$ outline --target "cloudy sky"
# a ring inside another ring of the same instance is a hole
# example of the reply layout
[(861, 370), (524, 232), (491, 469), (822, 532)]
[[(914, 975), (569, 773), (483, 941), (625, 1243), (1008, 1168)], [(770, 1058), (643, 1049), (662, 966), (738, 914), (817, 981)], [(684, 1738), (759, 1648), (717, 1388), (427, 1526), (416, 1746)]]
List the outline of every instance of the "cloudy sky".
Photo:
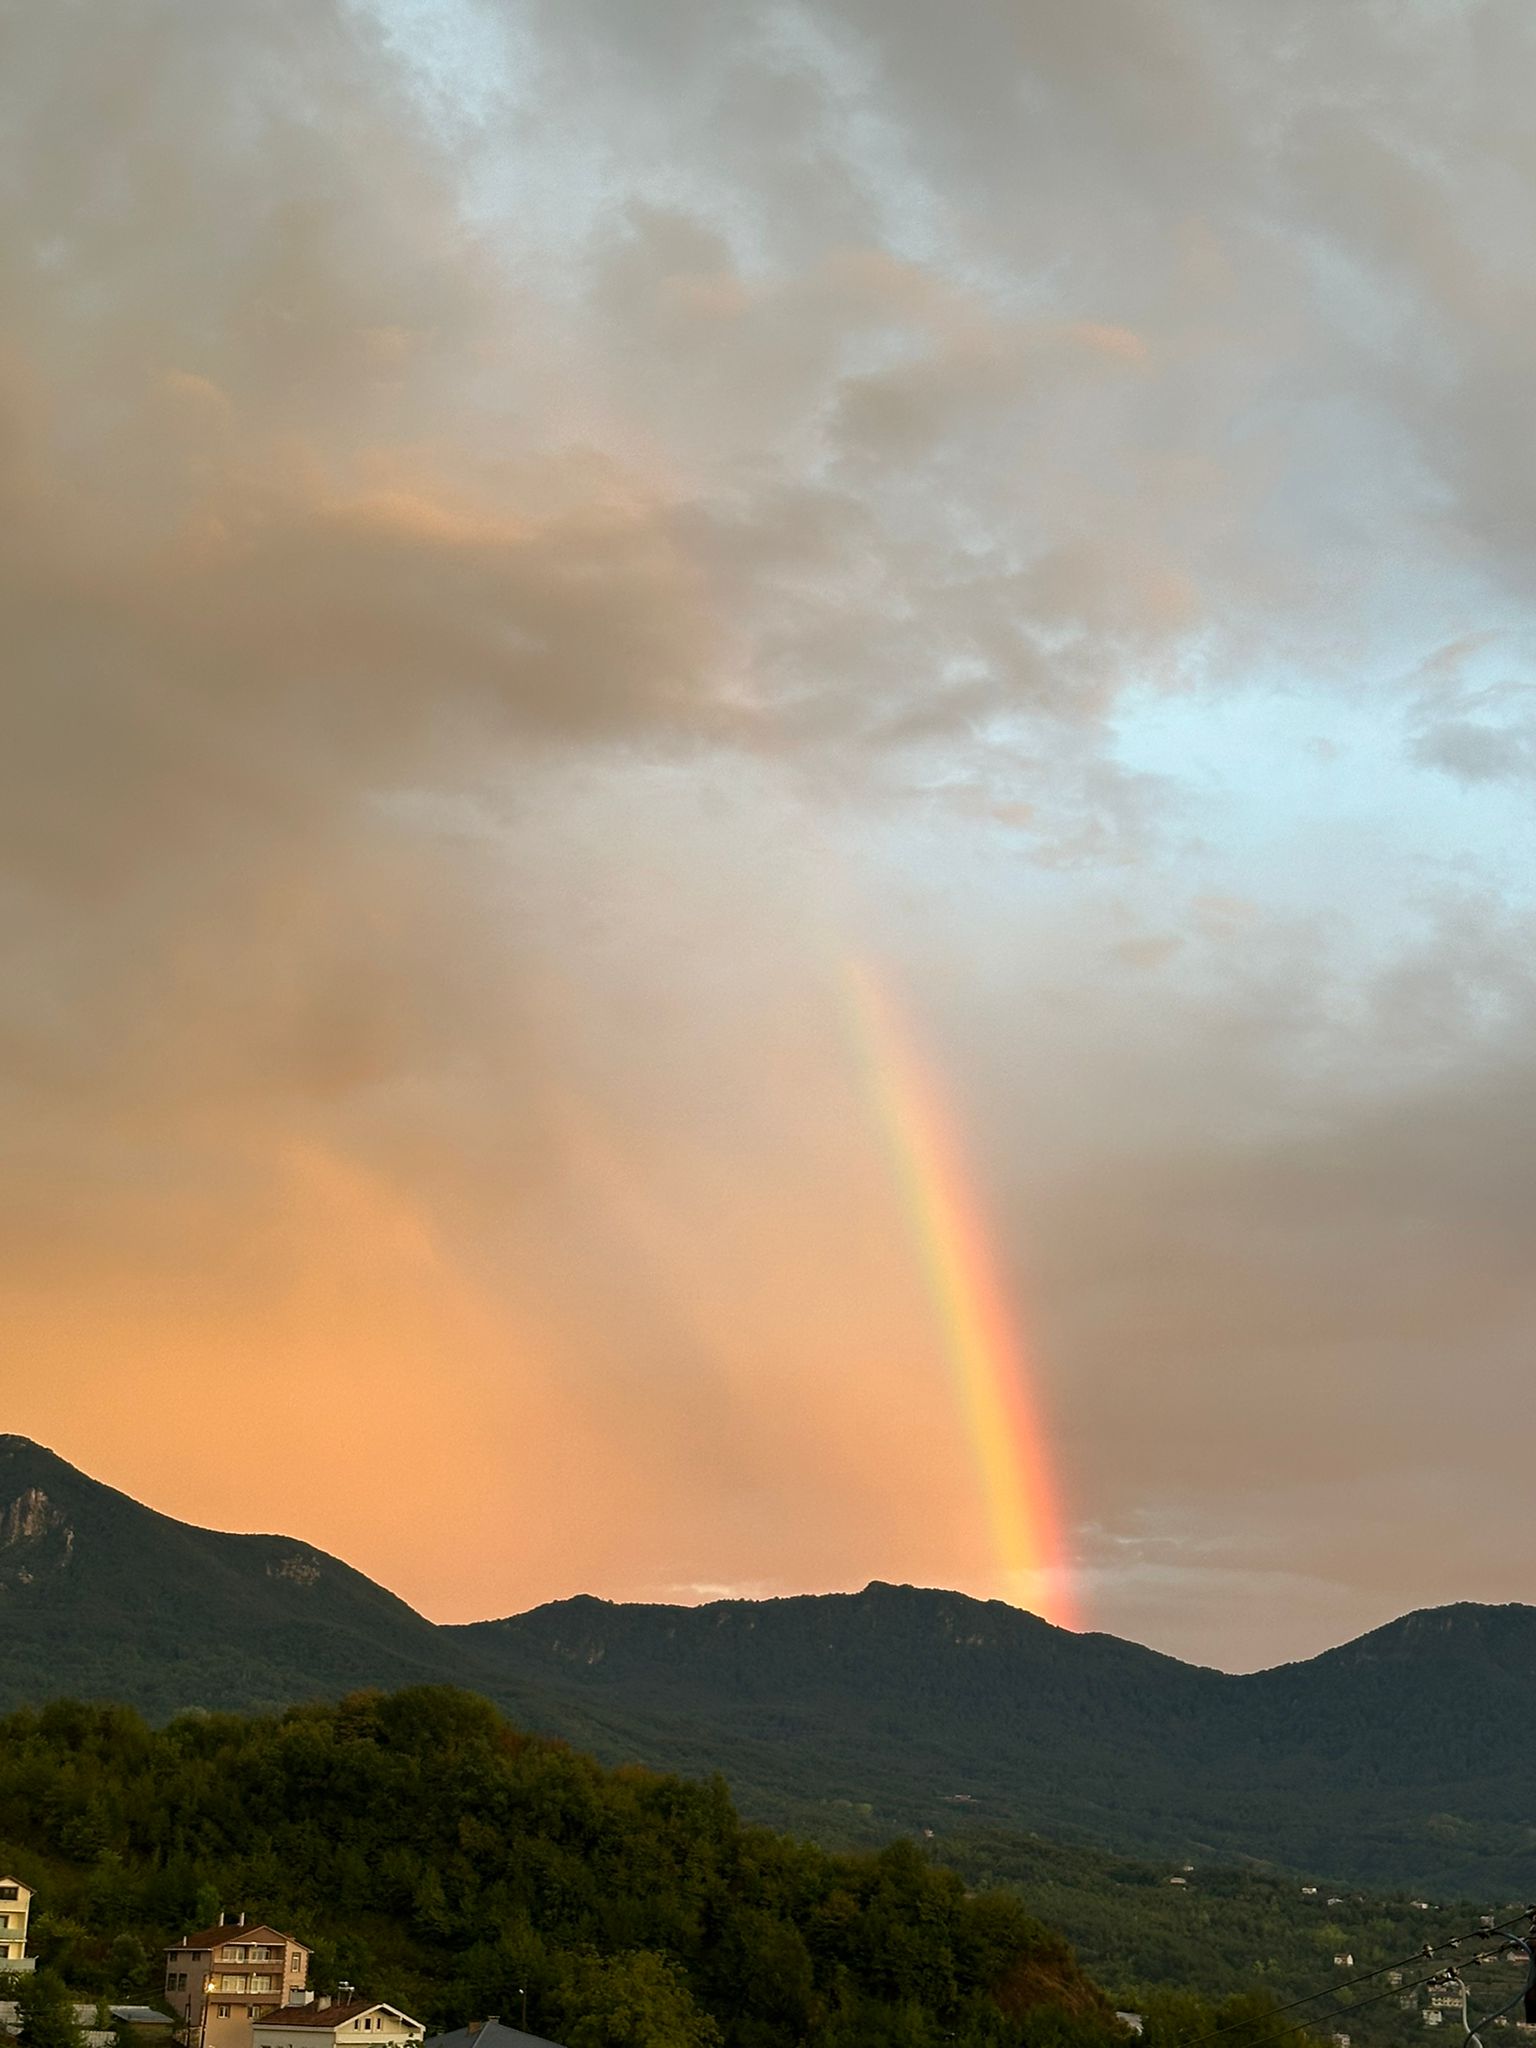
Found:
[(191, 1520), (304, 1534), (451, 1620), (581, 1591), (652, 1600), (845, 1588), (882, 1576), (1005, 1594), (929, 1288), (842, 995), (850, 966), (877, 977), (943, 1103), (1025, 1344), (1087, 1622), (1234, 1669), (1310, 1652), (1417, 1604), (1528, 1594), (1527, 1362), (1536, 1336), (1536, 616), (1534, 18), (1524, 0), (813, 0), (56, 0), (0, 6), (0, 542), (2, 1425)]

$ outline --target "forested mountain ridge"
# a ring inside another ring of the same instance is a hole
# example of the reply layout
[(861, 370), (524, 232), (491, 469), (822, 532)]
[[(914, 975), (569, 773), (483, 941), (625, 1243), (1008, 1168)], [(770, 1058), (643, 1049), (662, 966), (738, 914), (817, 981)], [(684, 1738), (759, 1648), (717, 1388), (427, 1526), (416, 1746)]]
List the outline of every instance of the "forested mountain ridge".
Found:
[(707, 1754), (765, 1815), (815, 1825), (806, 1794), (841, 1802), (849, 1832), (866, 1804), (871, 1832), (894, 1825), (931, 1827), (940, 1841), (959, 1824), (1035, 1829), (1128, 1851), (1221, 1861), (1255, 1858), (1361, 1882), (1412, 1884), (1462, 1894), (1527, 1890), (1536, 1835), (1507, 1762), (1520, 1751), (1536, 1669), (1536, 1608), (1462, 1606), (1412, 1614), (1312, 1660), (1240, 1677), (1196, 1667), (1106, 1635), (1075, 1636), (1000, 1603), (875, 1583), (857, 1595), (674, 1608), (633, 1607), (582, 1598), (450, 1632), (471, 1644), (479, 1664), (559, 1687), (610, 1720), (620, 1704), (665, 1734), (652, 1752), (676, 1768), (696, 1768)]
[(498, 1621), (438, 1628), (342, 1562), (286, 1537), (216, 1535), (160, 1516), (16, 1436), (0, 1438), (0, 1708), (66, 1695), (123, 1700), (161, 1719), (184, 1708), (245, 1708), (432, 1679), (485, 1692), (526, 1728), (567, 1737), (610, 1763), (633, 1761), (701, 1776), (720, 1769), (747, 1813), (843, 1845), (928, 1829), (940, 1845), (958, 1828), (1041, 1831), (1126, 1852), (1203, 1861), (1257, 1859), (1339, 1879), (1490, 1898), (1529, 1890), (1536, 1836), (1511, 1759), (1523, 1754), (1536, 1661), (1536, 1608), (1460, 1606), (1414, 1614), (1310, 1661), (1239, 1677), (1197, 1667), (1106, 1635), (1074, 1635), (1002, 1603), (877, 1582), (856, 1594), (713, 1603), (693, 1608), (617, 1604), (581, 1596)]
[[(190, 1707), (221, 1709), (275, 1707), (361, 1688), (455, 1681), (487, 1691), (489, 1678), (451, 1637), (393, 1594), (334, 1556), (289, 1536), (218, 1533), (174, 1520), (89, 1477), (41, 1445), (13, 1434), (0, 1436), (0, 1709), (64, 1696), (120, 1701), (158, 1719)], [(543, 1700), (525, 1698), (515, 1680), (500, 1674), (494, 1685), (504, 1705), (543, 1726)], [(559, 1716), (558, 1732), (579, 1738), (587, 1729), (581, 1703), (572, 1701)]]
[(7, 1645), (0, 1685), (6, 1702), (71, 1693), (119, 1698), (158, 1714), (191, 1704), (276, 1703), (324, 1689), (365, 1682), (406, 1682), (440, 1676), (444, 1647), (437, 1629), (397, 1597), (330, 1555), (288, 1537), (220, 1534), (175, 1521), (100, 1483), (24, 1437), (0, 1435), (0, 1608)]

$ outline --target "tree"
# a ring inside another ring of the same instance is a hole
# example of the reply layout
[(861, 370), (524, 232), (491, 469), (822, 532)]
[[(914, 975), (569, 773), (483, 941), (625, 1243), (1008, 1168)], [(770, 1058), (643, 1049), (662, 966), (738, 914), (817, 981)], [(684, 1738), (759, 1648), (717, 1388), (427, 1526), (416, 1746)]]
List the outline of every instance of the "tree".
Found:
[(39, 1971), (30, 1976), (18, 1979), (16, 2001), (18, 2009), (17, 2038), (24, 2048), (82, 2048), (82, 2035), (75, 2017), (74, 2005), (61, 1978), (49, 1971)]
[(669, 1958), (651, 1951), (634, 1951), (615, 1957), (583, 1956), (567, 1981), (562, 1999), (569, 2048), (721, 2048), (722, 2035), (714, 2020), (699, 2009), (679, 1969)]
[(143, 1992), (151, 1969), (144, 1943), (132, 1933), (122, 1932), (113, 1939), (107, 1954), (107, 1970), (112, 1991), (119, 1996), (136, 1996)]

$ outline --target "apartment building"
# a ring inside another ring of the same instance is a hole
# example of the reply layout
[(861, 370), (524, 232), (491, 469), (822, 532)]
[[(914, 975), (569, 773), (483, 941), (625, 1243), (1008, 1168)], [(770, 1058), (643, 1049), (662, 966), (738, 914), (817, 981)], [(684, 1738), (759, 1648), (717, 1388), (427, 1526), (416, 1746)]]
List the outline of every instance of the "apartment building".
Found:
[(0, 1877), (0, 1974), (24, 1973), (34, 1970), (35, 1960), (25, 1955), (31, 1901), (34, 1895), (30, 1888), (14, 1877)]
[(187, 1936), (166, 1951), (165, 1997), (182, 2023), (182, 2037), (190, 2048), (251, 2048), (253, 2021), (261, 2014), (283, 2006), (305, 1990), (311, 1951), (292, 1937), (265, 1925), (247, 1926), (244, 1913), (224, 1916), (218, 1925)]

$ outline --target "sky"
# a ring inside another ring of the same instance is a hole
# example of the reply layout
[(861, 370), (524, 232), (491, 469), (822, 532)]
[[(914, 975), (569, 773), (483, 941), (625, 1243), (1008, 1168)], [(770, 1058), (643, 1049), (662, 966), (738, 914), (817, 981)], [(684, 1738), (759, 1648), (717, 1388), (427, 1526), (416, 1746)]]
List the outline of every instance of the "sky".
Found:
[[(0, 865), (1, 1421), (162, 1510), (217, 1527), (285, 1530), (337, 1552), (441, 1621), (505, 1613), (574, 1593), (679, 1601), (913, 1581), (1010, 1598), (1231, 1670), (1307, 1655), (1418, 1605), (1528, 1597), (1527, 1367), (1536, 1333), (1536, 407), (1533, 395), (1536, 20), (1522, 0), (965, 0), (742, 0), (61, 0), (0, 10)], [(990, 1396), (1020, 1400), (1026, 1441), (1001, 1478), (955, 1328), (988, 1295)], [(1033, 1577), (1005, 1553), (998, 1495), (1042, 1527)], [(927, 1107), (884, 1120), (876, 1097), (900, 1064)], [(942, 1150), (951, 1198), (923, 1223)], [(964, 1210), (956, 1267), (933, 1236)], [(848, 993), (875, 989), (886, 1041)]]

